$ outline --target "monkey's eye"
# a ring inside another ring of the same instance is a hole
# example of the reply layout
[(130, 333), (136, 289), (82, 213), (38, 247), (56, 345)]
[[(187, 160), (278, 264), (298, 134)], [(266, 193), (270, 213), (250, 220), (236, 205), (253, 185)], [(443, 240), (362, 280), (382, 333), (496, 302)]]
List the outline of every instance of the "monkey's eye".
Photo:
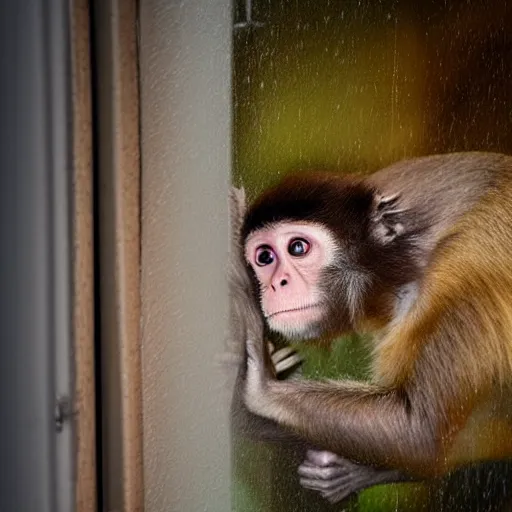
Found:
[(298, 257), (306, 255), (309, 251), (311, 246), (307, 240), (301, 238), (297, 238), (292, 240), (288, 246), (288, 250), (289, 254), (293, 256)]
[(264, 245), (257, 248), (256, 253), (255, 261), (258, 266), (265, 266), (270, 264), (274, 262), (275, 258), (275, 254), (269, 246)]

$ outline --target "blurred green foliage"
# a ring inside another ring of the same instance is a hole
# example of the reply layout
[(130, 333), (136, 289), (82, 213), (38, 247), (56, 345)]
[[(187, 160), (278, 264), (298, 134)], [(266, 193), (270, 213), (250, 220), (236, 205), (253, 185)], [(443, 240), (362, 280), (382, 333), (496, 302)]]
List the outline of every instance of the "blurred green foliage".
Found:
[(350, 379), (363, 380), (369, 378), (370, 348), (370, 338), (354, 334), (345, 336), (335, 341), (329, 349), (319, 348), (317, 346), (303, 343), (294, 345), (298, 352), (304, 356), (305, 361), (302, 368), (304, 377), (314, 379), (341, 379), (346, 378)]

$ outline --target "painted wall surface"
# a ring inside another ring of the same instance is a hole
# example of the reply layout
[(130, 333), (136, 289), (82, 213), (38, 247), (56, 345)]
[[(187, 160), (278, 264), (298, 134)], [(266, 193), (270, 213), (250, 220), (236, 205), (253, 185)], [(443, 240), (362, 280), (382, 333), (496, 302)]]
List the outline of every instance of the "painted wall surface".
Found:
[(231, 150), (231, 48), (232, 12), (229, 0), (191, 0), (186, 2), (163, 0), (143, 0), (140, 4), (140, 48), (142, 159), (142, 334), (145, 506), (146, 512), (191, 511), (227, 512), (230, 508), (230, 452), (228, 406), (230, 398), (225, 369), (216, 363), (227, 335), (228, 293), (224, 270), (228, 252), (228, 190)]

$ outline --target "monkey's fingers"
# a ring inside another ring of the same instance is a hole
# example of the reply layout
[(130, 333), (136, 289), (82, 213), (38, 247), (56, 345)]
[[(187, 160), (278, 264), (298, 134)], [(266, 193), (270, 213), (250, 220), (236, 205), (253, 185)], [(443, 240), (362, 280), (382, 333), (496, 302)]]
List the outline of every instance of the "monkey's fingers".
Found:
[(295, 353), (295, 351), (292, 347), (288, 346), (286, 346), (281, 349), (274, 352), (274, 348), (271, 352), (272, 352), (272, 358), (273, 362), (278, 362), (286, 358), (290, 355), (294, 353)]
[[(321, 470), (322, 478), (309, 478), (303, 477), (299, 480), (302, 487), (320, 493), (321, 496), (333, 504), (342, 501), (352, 494), (359, 491), (363, 487), (358, 476), (349, 471), (345, 474), (327, 479), (324, 478), (329, 475), (335, 475), (342, 472), (343, 468), (332, 467), (330, 473), (324, 468), (312, 467), (310, 472), (314, 474)], [(308, 470), (303, 468), (303, 472)]]
[(330, 480), (313, 479), (301, 478), (300, 481), (301, 486), (307, 489), (319, 492), (321, 493), (323, 497), (327, 497), (327, 495), (331, 495), (335, 493), (338, 493), (347, 488), (351, 487), (349, 484), (352, 479), (350, 475), (345, 475), (336, 479)]
[(263, 333), (256, 329), (248, 329), (246, 335), (246, 348), (248, 357), (259, 360), (264, 360), (266, 354), (268, 354), (270, 348), (267, 341), (263, 338)]
[(268, 343), (263, 337), (249, 332), (246, 342), (247, 359), (246, 366), (247, 371), (246, 376), (246, 403), (253, 412), (258, 414), (258, 402), (265, 390), (268, 381), (275, 379), (275, 372), (271, 364), (270, 354), (268, 352)]
[(256, 370), (261, 369), (264, 364), (264, 355), (261, 341), (255, 341), (253, 337), (248, 337), (246, 343), (247, 356), (247, 360), (248, 368), (251, 367)]
[(301, 364), (303, 359), (292, 347), (286, 347), (281, 349), (276, 352), (272, 353), (271, 359), (277, 374), (281, 373)]
[(384, 483), (380, 479), (376, 478), (376, 471), (372, 468), (367, 468), (362, 465), (360, 469), (350, 473), (345, 477), (340, 479), (336, 482), (332, 482), (328, 489), (322, 490), (319, 491), (322, 497), (327, 500), (332, 504), (337, 503), (347, 498), (351, 495), (359, 492), (367, 488), (380, 483)]
[(335, 465), (323, 467), (312, 465), (305, 462), (299, 466), (298, 471), (299, 476), (307, 480), (313, 480), (327, 482), (334, 481), (342, 477), (353, 474), (350, 469), (342, 465)]
[[(298, 471), (300, 484), (305, 488), (319, 492), (323, 497), (332, 503), (336, 503), (346, 498), (351, 494), (358, 491), (364, 486), (360, 478), (364, 477), (366, 468), (341, 457), (331, 452), (316, 450), (308, 450), (306, 460), (299, 466)], [(368, 470), (373, 473), (374, 470)]]
[(320, 492), (321, 496), (332, 504), (340, 502), (346, 499), (351, 495), (359, 491), (359, 487), (352, 482), (349, 480), (343, 484), (340, 484), (340, 487), (336, 490), (324, 492)]

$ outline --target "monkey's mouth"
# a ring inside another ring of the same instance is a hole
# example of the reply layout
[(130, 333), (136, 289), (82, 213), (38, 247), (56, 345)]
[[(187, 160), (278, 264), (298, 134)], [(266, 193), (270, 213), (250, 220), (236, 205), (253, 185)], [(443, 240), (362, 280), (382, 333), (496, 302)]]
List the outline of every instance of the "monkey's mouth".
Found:
[(266, 315), (266, 319), (269, 320), (276, 317), (276, 316), (291, 313), (301, 313), (309, 310), (316, 309), (320, 308), (321, 304), (319, 303), (314, 303), (316, 304), (305, 305), (293, 308), (285, 309), (274, 312)]

